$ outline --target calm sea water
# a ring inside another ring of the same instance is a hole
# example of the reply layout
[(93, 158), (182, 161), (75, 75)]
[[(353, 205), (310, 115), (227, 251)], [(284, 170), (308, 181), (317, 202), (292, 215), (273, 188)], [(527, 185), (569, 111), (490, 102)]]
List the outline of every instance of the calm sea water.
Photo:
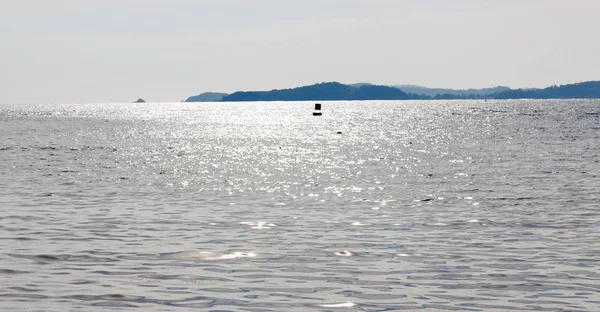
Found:
[(595, 100), (537, 101), (324, 102), (322, 117), (312, 117), (313, 103), (294, 103), (10, 105), (0, 106), (0, 311), (191, 311), (208, 310), (231, 311), (600, 311), (600, 101)]

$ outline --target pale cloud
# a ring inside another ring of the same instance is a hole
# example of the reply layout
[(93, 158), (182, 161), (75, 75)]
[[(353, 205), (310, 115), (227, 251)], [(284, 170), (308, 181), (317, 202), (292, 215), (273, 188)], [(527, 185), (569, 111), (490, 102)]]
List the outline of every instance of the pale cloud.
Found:
[(599, 80), (600, 44), (595, 38), (600, 22), (595, 16), (600, 10), (600, 1), (517, 0), (411, 0), (252, 0), (195, 1), (191, 0), (118, 0), (91, 1), (73, 0), (0, 0), (0, 83), (3, 87), (0, 103), (41, 102), (129, 101), (139, 96), (155, 101), (176, 101), (203, 91), (225, 91), (282, 88), (324, 81), (359, 82), (365, 81), (383, 84), (401, 84), (406, 83), (459, 88), (503, 85), (532, 87), (588, 80)]

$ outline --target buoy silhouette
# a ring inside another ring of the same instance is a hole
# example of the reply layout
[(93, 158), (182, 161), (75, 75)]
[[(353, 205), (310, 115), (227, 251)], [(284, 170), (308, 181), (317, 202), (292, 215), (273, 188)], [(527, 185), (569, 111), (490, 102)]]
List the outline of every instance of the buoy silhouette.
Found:
[(321, 108), (321, 104), (319, 103), (315, 103), (315, 111), (313, 112), (313, 116), (320, 116), (322, 115)]

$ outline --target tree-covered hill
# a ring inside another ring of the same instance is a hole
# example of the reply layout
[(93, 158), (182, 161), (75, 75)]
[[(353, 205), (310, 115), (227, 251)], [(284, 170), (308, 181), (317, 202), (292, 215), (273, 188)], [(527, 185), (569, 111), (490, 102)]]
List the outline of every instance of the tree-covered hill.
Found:
[[(190, 97), (185, 102), (219, 101), (230, 102), (275, 101), (316, 101), (339, 100), (425, 100), (462, 99), (547, 99), (586, 98), (600, 98), (600, 81), (589, 81), (579, 83), (548, 87), (543, 89), (510, 89), (506, 87), (500, 87), (484, 89), (453, 90), (449, 89), (436, 89), (412, 86), (406, 89), (413, 92), (405, 92), (398, 87), (375, 85), (367, 83), (348, 85), (337, 82), (328, 82), (294, 88), (266, 91), (239, 91), (231, 94), (217, 93), (206, 93)], [(429, 91), (435, 90), (435, 95)], [(421, 94), (419, 90), (424, 90)]]
[(236, 92), (223, 98), (223, 101), (305, 101), (348, 100), (403, 100), (410, 99), (411, 96), (397, 88), (384, 86), (370, 85), (353, 86), (343, 84), (336, 82), (326, 82), (312, 85), (289, 89), (265, 91)]

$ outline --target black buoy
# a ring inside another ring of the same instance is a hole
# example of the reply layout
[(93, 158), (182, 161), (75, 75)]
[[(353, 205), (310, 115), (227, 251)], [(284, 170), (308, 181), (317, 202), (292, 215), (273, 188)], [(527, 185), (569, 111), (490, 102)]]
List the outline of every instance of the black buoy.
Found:
[(313, 112), (313, 116), (320, 116), (322, 115), (321, 110), (321, 104), (319, 103), (315, 103), (315, 111)]

